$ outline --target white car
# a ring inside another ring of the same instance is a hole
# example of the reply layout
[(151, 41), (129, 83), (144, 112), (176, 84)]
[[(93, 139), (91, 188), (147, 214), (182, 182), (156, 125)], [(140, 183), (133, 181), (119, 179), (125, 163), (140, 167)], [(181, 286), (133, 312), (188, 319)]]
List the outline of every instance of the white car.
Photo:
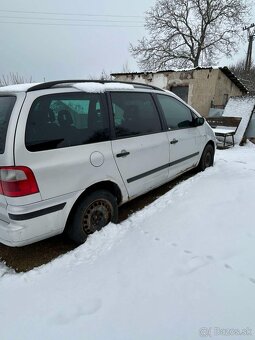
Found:
[(201, 116), (174, 94), (152, 86), (132, 83), (66, 80), (36, 84), (8, 86), (0, 89), (0, 242), (10, 246), (22, 246), (64, 232), (77, 243), (83, 243), (90, 234), (108, 224), (118, 220), (118, 206), (167, 182), (193, 167), (198, 167), (202, 170), (213, 165), (215, 148), (215, 137), (213, 131)]

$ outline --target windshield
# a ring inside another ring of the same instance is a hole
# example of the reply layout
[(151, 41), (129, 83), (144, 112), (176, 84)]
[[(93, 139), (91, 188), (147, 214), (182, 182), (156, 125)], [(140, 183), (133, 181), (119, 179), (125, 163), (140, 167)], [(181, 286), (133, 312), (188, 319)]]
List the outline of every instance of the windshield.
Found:
[(7, 130), (10, 117), (13, 108), (16, 100), (16, 96), (0, 96), (0, 154), (3, 154), (5, 149), (5, 145)]

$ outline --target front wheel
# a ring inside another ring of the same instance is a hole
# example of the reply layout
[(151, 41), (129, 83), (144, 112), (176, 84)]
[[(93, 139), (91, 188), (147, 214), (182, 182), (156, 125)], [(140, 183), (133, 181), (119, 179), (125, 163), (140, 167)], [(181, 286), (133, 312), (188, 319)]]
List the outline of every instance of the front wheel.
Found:
[(118, 219), (118, 210), (117, 199), (109, 192), (104, 190), (100, 190), (94, 192), (90, 194), (78, 203), (77, 207), (76, 207), (66, 231), (68, 236), (72, 239), (75, 243), (80, 244), (84, 243), (89, 235), (95, 232), (100, 230), (110, 222), (117, 223)]
[(207, 168), (211, 166), (213, 166), (214, 160), (214, 149), (212, 145), (211, 144), (207, 144), (204, 150), (199, 163), (198, 168), (200, 171), (204, 171)]

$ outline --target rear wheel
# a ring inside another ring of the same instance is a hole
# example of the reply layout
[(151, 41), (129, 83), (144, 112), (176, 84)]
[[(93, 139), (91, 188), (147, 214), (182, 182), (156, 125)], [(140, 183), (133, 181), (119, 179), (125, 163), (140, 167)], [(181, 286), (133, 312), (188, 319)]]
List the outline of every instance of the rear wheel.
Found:
[(118, 210), (117, 199), (109, 192), (104, 190), (100, 190), (94, 192), (90, 194), (81, 201), (78, 204), (67, 227), (66, 231), (68, 236), (74, 241), (79, 244), (84, 243), (89, 235), (95, 232), (100, 230), (110, 222), (117, 223), (118, 219)]
[(199, 163), (198, 168), (200, 171), (204, 171), (207, 168), (211, 166), (213, 166), (214, 160), (214, 149), (212, 145), (211, 144), (207, 144), (204, 150)]

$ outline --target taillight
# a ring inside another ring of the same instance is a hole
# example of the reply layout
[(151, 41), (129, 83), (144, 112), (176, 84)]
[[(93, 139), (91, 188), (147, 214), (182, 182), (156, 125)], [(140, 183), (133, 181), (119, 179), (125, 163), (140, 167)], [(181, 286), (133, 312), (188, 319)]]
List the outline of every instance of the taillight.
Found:
[(24, 196), (40, 192), (39, 191), (38, 186), (34, 175), (31, 169), (27, 167), (23, 166), (9, 166), (11, 167), (5, 166), (7, 167), (0, 167), (0, 193), (6, 196), (13, 197), (17, 197)]

